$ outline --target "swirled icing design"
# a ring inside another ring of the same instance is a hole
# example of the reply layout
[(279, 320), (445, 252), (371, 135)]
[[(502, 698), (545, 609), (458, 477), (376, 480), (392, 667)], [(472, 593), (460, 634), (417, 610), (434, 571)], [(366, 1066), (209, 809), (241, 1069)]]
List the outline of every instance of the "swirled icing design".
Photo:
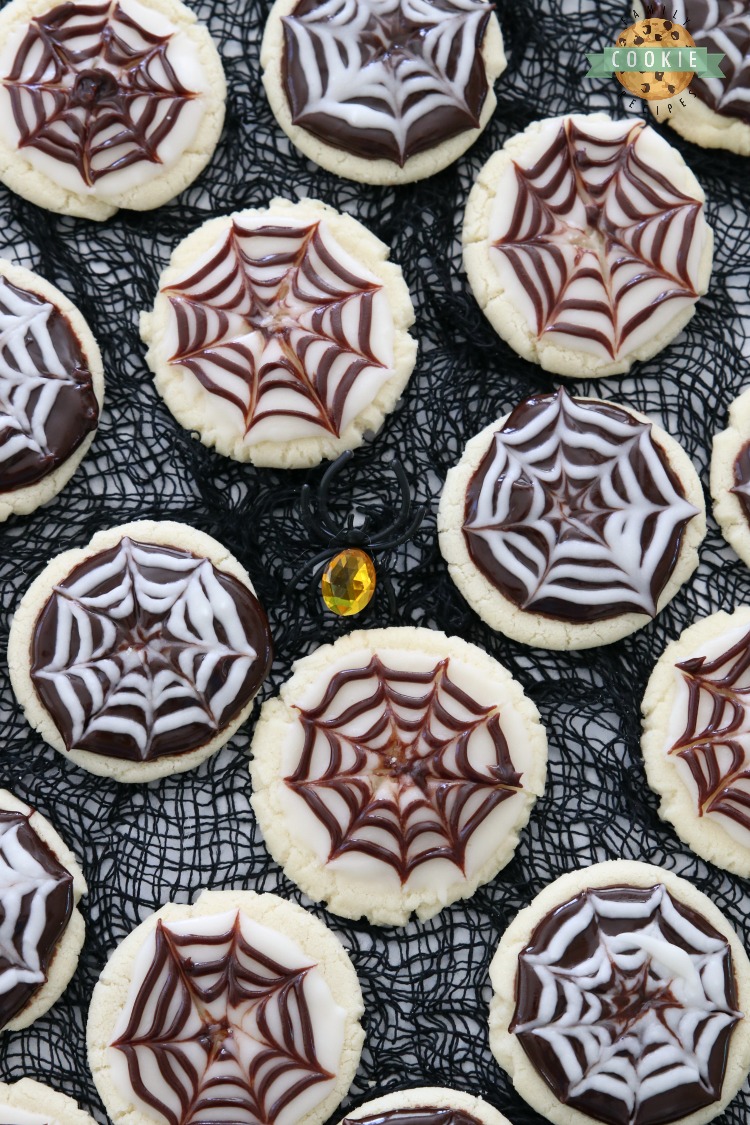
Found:
[(694, 76), (689, 87), (710, 109), (721, 115), (740, 119), (750, 125), (750, 8), (745, 0), (685, 0), (685, 12), (690, 32), (697, 46), (724, 55), (720, 66), (723, 77)]
[(674, 679), (675, 691), (670, 720), (670, 735), (665, 752), (677, 761), (680, 775), (694, 799), (696, 815), (717, 821), (741, 846), (750, 847), (750, 629), (742, 627), (730, 629), (708, 642), (675, 666)]
[(99, 411), (91, 376), (78, 339), (66, 317), (52, 304), (31, 292), (14, 285), (0, 276), (0, 493), (34, 484), (59, 467), (97, 426)]
[(30, 20), (24, 35), (11, 37), (0, 54), (1, 85), (9, 114), (0, 129), (7, 142), (21, 151), (36, 168), (71, 190), (105, 196), (109, 192), (120, 191), (163, 173), (176, 162), (195, 137), (203, 112), (201, 94), (206, 81), (191, 38), (164, 16), (134, 0), (102, 0), (84, 4), (77, 0), (58, 4), (45, 13)]
[(519, 955), (516, 982), (516, 1009), (511, 1027), (536, 1070), (562, 1103), (609, 1125), (666, 1125), (718, 1100), (721, 1094), (729, 1039), (739, 1018), (732, 956), (728, 943), (699, 913), (680, 902), (662, 884), (647, 888), (624, 886), (589, 889), (560, 905), (537, 925), (526, 948)]
[(520, 403), (493, 437), (487, 453), (468, 485), (463, 530), (470, 556), (478, 568), (501, 593), (525, 611), (578, 622), (597, 621), (629, 612), (655, 614), (660, 596), (674, 570), (688, 522), (697, 514), (651, 432), (651, 426), (613, 404), (572, 398), (561, 388), (555, 395), (536, 395)]
[(294, 124), (305, 128), (324, 142), (366, 159), (382, 158), (403, 166), (410, 157), (477, 126), (489, 88), (481, 49), (492, 7), (481, 0), (323, 0), (302, 0), (284, 20), (283, 83)]
[[(390, 651), (384, 655), (365, 653), (321, 678), (316, 688), (317, 704), (298, 708), (292, 750), (287, 751), (285, 784), (307, 807), (287, 819), (307, 841), (317, 840), (321, 859), (335, 869), (365, 873), (375, 881), (390, 868), (404, 885), (425, 865), (442, 860), (464, 875), (478, 868), (497, 848), (507, 822), (496, 817), (500, 807), (511, 817), (524, 786), (518, 760), (527, 761), (521, 744), (511, 749), (505, 730), (511, 728), (511, 717), (498, 706), (479, 702), (469, 690), (469, 673), (449, 657), (438, 660), (426, 654)], [(494, 830), (469, 863), (469, 850), (476, 835), (492, 824)]]
[(248, 588), (207, 560), (179, 548), (138, 542), (125, 537), (115, 546), (92, 556), (78, 566), (55, 589), (38, 618), (32, 639), (31, 676), (37, 692), (69, 748), (136, 762), (189, 752), (205, 744), (232, 721), (255, 695), (271, 664), (271, 642), (264, 610)]
[(48, 969), (58, 944), (65, 932), (74, 908), (72, 875), (32, 828), (29, 814), (0, 809), (0, 1029), (24, 1009), (47, 979)]
[(160, 921), (139, 952), (125, 1008), (118, 1019), (108, 1053), (112, 1077), (129, 1105), (133, 1099), (152, 1118), (174, 1125), (206, 1121), (230, 1121), (235, 1125), (289, 1125), (304, 1118), (332, 1091), (343, 1047), (345, 1013), (336, 1003), (320, 970), (291, 939), (237, 911), (174, 922)]
[(361, 411), (370, 405), (393, 372), (394, 324), (382, 282), (338, 245), (326, 221), (304, 222), (279, 213), (253, 219), (232, 218), (230, 226), (200, 262), (162, 290), (170, 300), (171, 314), (166, 348), (172, 364), (186, 367), (208, 393), (226, 408), (226, 424), (249, 445), (298, 437), (338, 437)]
[(545, 121), (500, 180), (490, 215), (489, 256), (506, 293), (523, 316), (529, 333), (541, 342), (592, 354), (603, 361), (616, 361), (657, 337), (680, 311), (695, 302), (701, 290), (700, 267), (709, 235), (701, 200), (677, 190), (658, 164), (665, 154), (653, 151), (654, 133), (640, 121), (617, 122), (581, 116)]

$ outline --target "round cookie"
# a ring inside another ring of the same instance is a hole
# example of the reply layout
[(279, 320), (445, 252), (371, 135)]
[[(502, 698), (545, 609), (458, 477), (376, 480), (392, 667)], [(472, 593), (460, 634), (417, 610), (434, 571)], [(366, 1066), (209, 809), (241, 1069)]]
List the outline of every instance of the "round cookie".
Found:
[(87, 1028), (89, 1060), (95, 1083), (114, 1125), (126, 1120), (135, 1125), (158, 1125), (166, 1119), (178, 1125), (231, 1108), (234, 1125), (274, 1120), (281, 1125), (319, 1125), (335, 1111), (347, 1092), (358, 1065), (364, 1036), (359, 1021), (364, 1009), (356, 973), (339, 939), (307, 911), (274, 895), (243, 890), (203, 891), (193, 905), (168, 903), (136, 928), (114, 951), (93, 992)]
[(543, 792), (546, 772), (547, 740), (536, 709), (509, 672), (476, 646), (430, 629), (403, 627), (350, 633), (297, 662), (279, 697), (264, 703), (252, 743), (253, 808), (271, 854), (304, 892), (336, 914), (355, 919), (364, 916), (377, 925), (406, 925), (412, 912), (424, 920), (493, 878), (510, 860), (537, 796)]
[(506, 930), (489, 969), (494, 992), (490, 1010), (490, 1046), (497, 1061), (508, 1072), (519, 1095), (555, 1125), (584, 1125), (615, 1121), (636, 1125), (652, 1122), (702, 1125), (718, 1116), (743, 1085), (750, 1065), (750, 967), (745, 949), (719, 909), (688, 882), (657, 866), (616, 860), (567, 874), (546, 887)]
[(290, 468), (307, 467), (361, 445), (367, 433), (376, 432), (396, 405), (414, 367), (417, 344), (407, 333), (415, 314), (400, 268), (388, 260), (388, 248), (356, 220), (312, 199), (296, 204), (277, 198), (265, 210), (248, 210), (206, 222), (178, 245), (162, 275), (153, 313), (141, 316), (141, 332), (157, 388), (177, 421), (221, 454), (257, 465)]
[(48, 282), (29, 271), (0, 258), (0, 522), (15, 514), (28, 514), (54, 497), (68, 482), (88, 450), (96, 432), (105, 390), (101, 352), (83, 316), (67, 297)]
[(94, 1119), (80, 1109), (73, 1099), (39, 1082), (29, 1078), (25, 1078), (11, 1084), (0, 1084), (0, 1125), (96, 1125)]
[(460, 463), (448, 472), (437, 515), (440, 548), (452, 578), (467, 601), (490, 627), (520, 642), (546, 649), (583, 649), (611, 643), (648, 624), (675, 595), (697, 566), (697, 549), (705, 534), (705, 511), (702, 490), (693, 465), (676, 441), (642, 414), (620, 404), (570, 396), (561, 388), (555, 394), (531, 396), (468, 442)]
[(183, 191), (204, 168), (216, 147), (223, 125), (226, 88), (221, 61), (209, 33), (187, 6), (176, 0), (118, 0), (118, 4), (73, 2), (60, 5), (51, 0), (11, 0), (0, 14), (0, 180), (19, 195), (50, 211), (105, 221), (121, 207), (142, 211), (158, 207)]
[(750, 390), (742, 393), (731, 405), (729, 411), (729, 427), (715, 436), (713, 442), (710, 473), (710, 489), (713, 502), (713, 513), (726, 540), (746, 565), (750, 566)]
[(723, 55), (719, 66), (723, 77), (694, 76), (686, 93), (680, 98), (654, 102), (651, 109), (660, 121), (665, 121), (684, 138), (704, 148), (722, 148), (743, 156), (750, 156), (750, 10), (744, 0), (678, 0), (673, 9), (675, 22), (686, 23), (697, 47)]
[[(22, 1030), (49, 1010), (66, 989), (76, 969), (84, 940), (84, 921), (76, 905), (87, 890), (83, 874), (72, 852), (45, 818), (5, 790), (0, 790), (0, 910), (7, 947), (0, 951), (0, 1030)], [(0, 1113), (4, 1101), (0, 1091)]]
[(604, 113), (545, 118), (510, 139), (483, 167), (469, 195), (463, 226), (464, 266), (474, 295), (495, 330), (519, 355), (554, 373), (579, 379), (626, 373), (634, 362), (649, 359), (668, 345), (692, 317), (698, 297), (707, 290), (711, 272), (714, 237), (704, 217), (704, 192), (678, 152), (641, 120), (614, 121)]
[(168, 521), (139, 521), (97, 533), (86, 548), (69, 550), (53, 559), (29, 587), (14, 616), (7, 649), (11, 684), (29, 722), (50, 745), (87, 771), (126, 782), (143, 782), (193, 768), (223, 746), (250, 715), (256, 695), (270, 667), (272, 651), (267, 619), (245, 569), (219, 542), (187, 525)]
[(364, 1103), (348, 1113), (340, 1125), (420, 1125), (509, 1125), (507, 1118), (483, 1099), (451, 1088), (421, 1087), (396, 1091)]
[(322, 6), (313, 0), (276, 0), (267, 21), (261, 52), (264, 85), (275, 118), (297, 149), (316, 163), (342, 177), (369, 184), (409, 183), (435, 174), (456, 161), (484, 130), (497, 104), (492, 85), (507, 67), (502, 35), (491, 5), (481, 0), (430, 0), (416, 6), (404, 0), (338, 0)]
[(641, 743), (649, 785), (661, 797), (660, 816), (672, 824), (680, 838), (701, 857), (744, 878), (750, 877), (750, 622), (750, 607), (742, 606), (730, 614), (719, 612), (694, 623), (666, 648), (652, 672), (643, 701), (643, 734)]

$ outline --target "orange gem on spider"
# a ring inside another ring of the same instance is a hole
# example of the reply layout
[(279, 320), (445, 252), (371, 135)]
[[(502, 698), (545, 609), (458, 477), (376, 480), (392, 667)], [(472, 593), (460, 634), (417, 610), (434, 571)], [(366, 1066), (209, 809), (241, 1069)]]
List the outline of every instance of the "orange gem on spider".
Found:
[(372, 560), (366, 552), (358, 548), (350, 548), (340, 552), (327, 565), (321, 579), (322, 596), (327, 607), (338, 615), (347, 616), (359, 613), (369, 604), (375, 592), (376, 580), (375, 568)]

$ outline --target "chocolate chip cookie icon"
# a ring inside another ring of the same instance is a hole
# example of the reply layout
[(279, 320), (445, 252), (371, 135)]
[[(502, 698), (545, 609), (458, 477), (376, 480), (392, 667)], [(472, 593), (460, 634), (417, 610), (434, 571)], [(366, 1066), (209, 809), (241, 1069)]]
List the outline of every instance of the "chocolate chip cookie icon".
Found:
[[(645, 18), (628, 27), (618, 37), (615, 45), (625, 48), (646, 48), (675, 49), (695, 47), (695, 42), (685, 27), (668, 19), (656, 18)], [(694, 76), (694, 71), (616, 72), (617, 79), (630, 93), (647, 100), (662, 100), (679, 96), (688, 86)]]

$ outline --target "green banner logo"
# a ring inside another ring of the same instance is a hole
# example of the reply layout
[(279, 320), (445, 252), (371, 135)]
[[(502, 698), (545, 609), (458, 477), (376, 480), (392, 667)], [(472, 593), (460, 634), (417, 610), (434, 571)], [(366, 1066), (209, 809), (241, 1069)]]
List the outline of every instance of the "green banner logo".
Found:
[(586, 53), (590, 68), (585, 77), (592, 78), (606, 77), (616, 73), (691, 72), (700, 76), (725, 77), (719, 66), (725, 55), (721, 53), (709, 54), (707, 48), (681, 46), (677, 47), (643, 47), (617, 46), (608, 48), (600, 53)]

